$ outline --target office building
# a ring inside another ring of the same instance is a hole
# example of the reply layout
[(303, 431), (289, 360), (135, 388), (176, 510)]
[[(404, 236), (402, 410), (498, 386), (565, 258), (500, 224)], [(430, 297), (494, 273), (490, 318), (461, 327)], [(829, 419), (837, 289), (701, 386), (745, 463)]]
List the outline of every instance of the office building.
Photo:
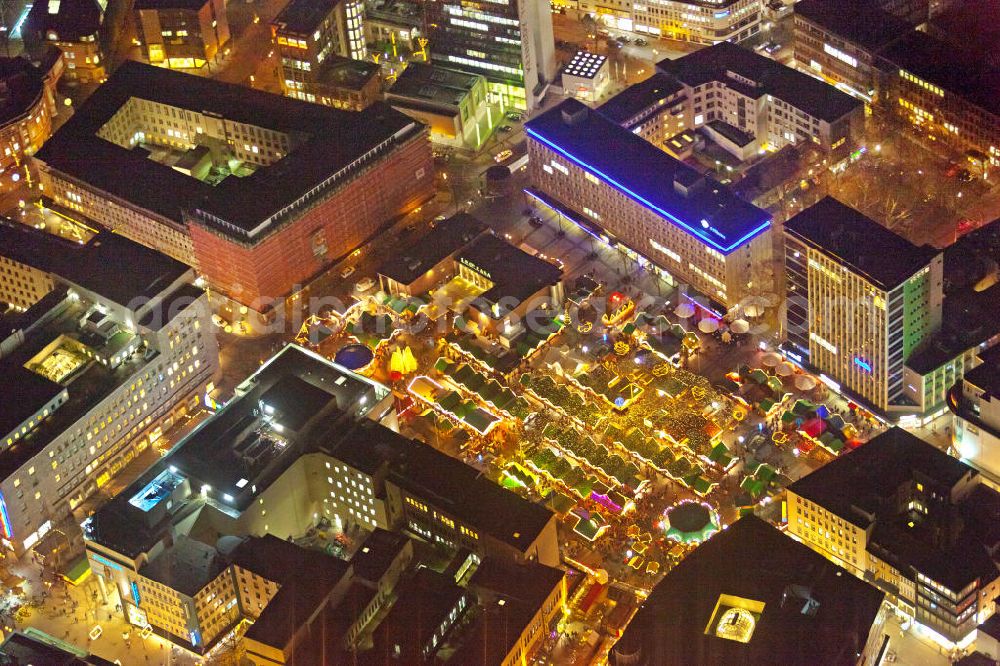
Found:
[(855, 210), (828, 197), (785, 222), (786, 331), (788, 351), (802, 363), (837, 382), (842, 390), (881, 413), (915, 411), (921, 401), (916, 388), (904, 382), (904, 367), (911, 354), (930, 341), (941, 325), (943, 294), (943, 254), (929, 246), (917, 247)]
[(556, 75), (555, 49), (550, 5), (545, 0), (511, 0), (507, 2), (470, 5), (454, 0), (432, 0), (423, 6), (431, 59), (445, 66), (483, 75), (489, 83), (490, 102), (498, 105), (501, 114), (511, 108), (532, 110), (539, 104), (548, 85), (552, 83)]
[(431, 64), (410, 63), (385, 95), (385, 101), (395, 109), (428, 125), (432, 142), (459, 148), (479, 149), (492, 133), (495, 126), (502, 122), (503, 116), (490, 104), (487, 80), (481, 75)]
[(594, 15), (599, 22), (611, 28), (660, 38), (691, 42), (696, 44), (709, 45), (723, 41), (740, 42), (747, 40), (760, 32), (762, 17), (766, 3), (761, 0), (667, 0), (654, 3), (638, 3), (630, 2), (612, 3), (595, 0), (579, 0), (578, 7), (580, 11)]
[(0, 59), (0, 149), (0, 192), (8, 192), (19, 186), (28, 175), (27, 166), (28, 157), (36, 153), (51, 134), (53, 117), (58, 113), (55, 104), (55, 87), (63, 67), (61, 51), (55, 50), (40, 60), (37, 66), (24, 56)]
[(718, 664), (782, 664), (790, 666), (821, 664), (864, 665), (878, 663), (885, 638), (883, 627), (887, 614), (882, 592), (859, 580), (754, 516), (745, 516), (692, 551), (659, 582), (612, 649), (609, 663), (616, 665), (711, 666)]
[(276, 48), (281, 59), (283, 89), (286, 95), (307, 101), (322, 103), (333, 106), (329, 92), (322, 83), (326, 73), (325, 63), (335, 56), (365, 61), (367, 54), (362, 24), (363, 4), (360, 0), (291, 0), (272, 21), (271, 28)]
[(686, 129), (701, 129), (710, 139), (742, 161), (755, 157), (763, 150), (777, 150), (787, 145), (812, 144), (831, 156), (831, 161), (838, 161), (852, 152), (863, 123), (863, 104), (833, 87), (746, 48), (727, 42), (723, 42), (673, 60), (663, 60), (657, 65), (658, 70), (673, 77), (683, 85), (683, 112)]
[(19, 308), (3, 318), (3, 339), (0, 343), (0, 371), (6, 384), (17, 388), (17, 400), (8, 401), (0, 425), (0, 509), (4, 545), (18, 554), (30, 548), (50, 530), (71, 518), (71, 513), (166, 431), (178, 416), (197, 406), (211, 389), (218, 370), (218, 353), (205, 292), (194, 287), (191, 268), (107, 231), (77, 243), (8, 221), (0, 224), (0, 299)]
[[(425, 127), (380, 103), (360, 112), (342, 111), (135, 62), (126, 62), (75, 113), (36, 155), (46, 196), (128, 237), (195, 266), (217, 292), (259, 312), (267, 312), (300, 285), (367, 240), (389, 220), (418, 206), (433, 193), (431, 150)], [(179, 162), (208, 152), (212, 167), (205, 173), (187, 175)]]
[(137, 0), (133, 6), (134, 17), (138, 35), (145, 56), (150, 64), (179, 69), (199, 69), (207, 67), (211, 70), (221, 51), (231, 40), (225, 4), (224, 0)]
[(921, 625), (923, 633), (949, 649), (967, 643), (977, 626), (993, 614), (1000, 581), (995, 555), (1000, 544), (1000, 494), (985, 485), (976, 470), (901, 429), (893, 428), (787, 487), (788, 532), (824, 556), (886, 592), (887, 598), (898, 610)]
[(802, 0), (794, 5), (794, 63), (800, 70), (822, 79), (844, 91), (870, 103), (875, 98), (879, 74), (879, 51), (911, 30), (911, 26), (901, 19), (883, 10), (868, 0), (852, 0), (848, 3), (825, 0)]
[(965, 154), (974, 167), (976, 175), (987, 176), (991, 170), (1000, 167), (1000, 95), (997, 84), (1000, 79), (1000, 65), (996, 65), (996, 55), (989, 56), (964, 46), (932, 37), (923, 32), (913, 30), (881, 51), (884, 73), (880, 89), (880, 98), (886, 107), (932, 137)]
[(726, 187), (681, 162), (576, 100), (568, 100), (526, 123), (529, 147), (529, 169), (533, 199), (559, 212), (642, 263), (651, 261), (666, 280), (685, 282), (724, 309), (736, 305), (745, 295), (770, 289), (771, 265), (770, 215), (736, 197)]
[[(233, 602), (225, 576), (233, 544), (246, 537), (271, 540), (307, 537), (320, 525), (369, 531), (403, 528), (447, 550), (466, 548), (478, 557), (556, 565), (559, 557), (554, 513), (501, 488), (464, 463), (402, 436), (373, 420), (391, 412), (392, 398), (387, 388), (356, 375), (296, 346), (287, 346), (235, 389), (237, 396), (83, 525), (87, 555), (104, 593), (122, 606), (125, 617), (138, 626), (148, 625), (178, 645), (202, 653), (223, 638), (240, 619), (271, 610), (273, 586), (261, 585), (253, 603)], [(267, 650), (290, 651), (291, 636), (300, 619), (313, 616), (315, 609), (293, 619), (275, 612), (276, 633), (256, 625), (246, 635)], [(370, 618), (378, 609), (363, 612), (380, 593), (376, 580), (357, 612)], [(282, 580), (260, 573), (280, 587)]]

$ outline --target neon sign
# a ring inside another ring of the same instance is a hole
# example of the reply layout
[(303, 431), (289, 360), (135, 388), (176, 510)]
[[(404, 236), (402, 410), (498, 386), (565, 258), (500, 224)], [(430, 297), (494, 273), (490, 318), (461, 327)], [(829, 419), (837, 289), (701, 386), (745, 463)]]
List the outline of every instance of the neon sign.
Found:
[(872, 367), (870, 363), (866, 361), (859, 357), (854, 357), (853, 362), (866, 373), (872, 373)]
[(0, 493), (0, 521), (2, 521), (2, 526), (5, 538), (9, 540), (13, 540), (13, 531), (10, 520), (6, 503), (2, 493)]

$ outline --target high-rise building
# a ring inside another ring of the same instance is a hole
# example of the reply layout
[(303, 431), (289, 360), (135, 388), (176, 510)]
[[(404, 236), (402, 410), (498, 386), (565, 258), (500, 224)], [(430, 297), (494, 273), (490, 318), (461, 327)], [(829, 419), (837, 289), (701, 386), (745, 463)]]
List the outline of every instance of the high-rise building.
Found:
[(78, 243), (6, 220), (0, 227), (0, 300), (17, 305), (19, 312), (5, 316), (0, 351), (0, 376), (16, 395), (0, 412), (0, 525), (3, 545), (19, 554), (35, 545), (49, 530), (70, 519), (71, 513), (157, 439), (178, 417), (199, 404), (217, 377), (218, 353), (205, 291), (194, 286), (191, 268), (111, 232), (102, 232)]
[(553, 209), (638, 261), (651, 262), (655, 271), (672, 282), (683, 281), (724, 309), (734, 306), (747, 294), (769, 289), (771, 272), (771, 221), (767, 212), (737, 198), (727, 187), (702, 174), (576, 100), (570, 99), (526, 123), (533, 200)]
[(325, 81), (329, 72), (328, 64), (338, 57), (364, 61), (367, 56), (364, 32), (362, 21), (364, 5), (362, 0), (291, 0), (271, 23), (272, 35), (281, 60), (283, 90), (287, 96), (337, 107)]
[(544, 0), (513, 0), (472, 4), (451, 0), (431, 0), (425, 4), (425, 21), (431, 58), (441, 64), (484, 75), (487, 79), (492, 103), (500, 104), (501, 112), (507, 108), (533, 109), (540, 101), (556, 74), (554, 40), (550, 4)]
[(966, 644), (976, 626), (993, 615), (1000, 586), (1000, 573), (994, 558), (997, 546), (996, 526), (1000, 520), (1000, 494), (986, 485), (977, 471), (900, 428), (894, 428), (787, 486), (788, 532), (819, 553), (884, 591), (897, 610), (922, 625), (922, 633), (949, 649)]
[(53, 136), (36, 155), (44, 191), (52, 199), (128, 237), (196, 267), (218, 292), (259, 312), (269, 311), (300, 285), (367, 240), (386, 222), (420, 205), (434, 193), (432, 155), (426, 127), (379, 102), (360, 112), (339, 110), (130, 61), (123, 64)]
[(904, 381), (904, 365), (912, 353), (932, 338), (941, 326), (943, 255), (929, 246), (917, 247), (850, 207), (828, 197), (785, 222), (785, 270), (787, 294), (786, 333), (788, 350), (795, 358), (831, 378), (854, 397), (883, 413), (913, 410), (920, 402)]
[(209, 69), (221, 50), (231, 39), (224, 0), (138, 0), (133, 7), (138, 36), (147, 59), (152, 64), (182, 69), (200, 69), (208, 65)]

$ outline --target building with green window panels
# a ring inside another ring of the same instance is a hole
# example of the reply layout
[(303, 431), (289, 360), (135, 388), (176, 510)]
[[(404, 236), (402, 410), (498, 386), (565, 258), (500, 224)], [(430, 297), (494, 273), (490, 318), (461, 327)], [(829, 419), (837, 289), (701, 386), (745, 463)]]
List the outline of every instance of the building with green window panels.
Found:
[(844, 393), (884, 414), (896, 416), (921, 412), (924, 405), (922, 388), (905, 382), (907, 360), (928, 345), (941, 326), (943, 297), (943, 253), (928, 246), (918, 247), (846, 205), (828, 197), (789, 220), (785, 226), (785, 255), (787, 302), (785, 349), (803, 364), (827, 376), (830, 384), (839, 384)]

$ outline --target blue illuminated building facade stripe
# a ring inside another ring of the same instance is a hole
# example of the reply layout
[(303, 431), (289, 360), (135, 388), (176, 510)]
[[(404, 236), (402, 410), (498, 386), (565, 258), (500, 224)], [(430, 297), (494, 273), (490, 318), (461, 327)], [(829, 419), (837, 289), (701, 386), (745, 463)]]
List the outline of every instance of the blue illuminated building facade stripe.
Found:
[[(724, 254), (728, 254), (767, 230), (771, 223), (769, 219), (756, 226), (735, 241), (726, 245), (719, 242), (703, 230), (690, 225), (619, 182), (542, 135), (532, 128), (528, 127), (526, 131), (531, 137), (547, 146), (591, 174), (643, 206), (711, 246)], [(707, 228), (721, 236), (723, 235), (709, 225)]]

